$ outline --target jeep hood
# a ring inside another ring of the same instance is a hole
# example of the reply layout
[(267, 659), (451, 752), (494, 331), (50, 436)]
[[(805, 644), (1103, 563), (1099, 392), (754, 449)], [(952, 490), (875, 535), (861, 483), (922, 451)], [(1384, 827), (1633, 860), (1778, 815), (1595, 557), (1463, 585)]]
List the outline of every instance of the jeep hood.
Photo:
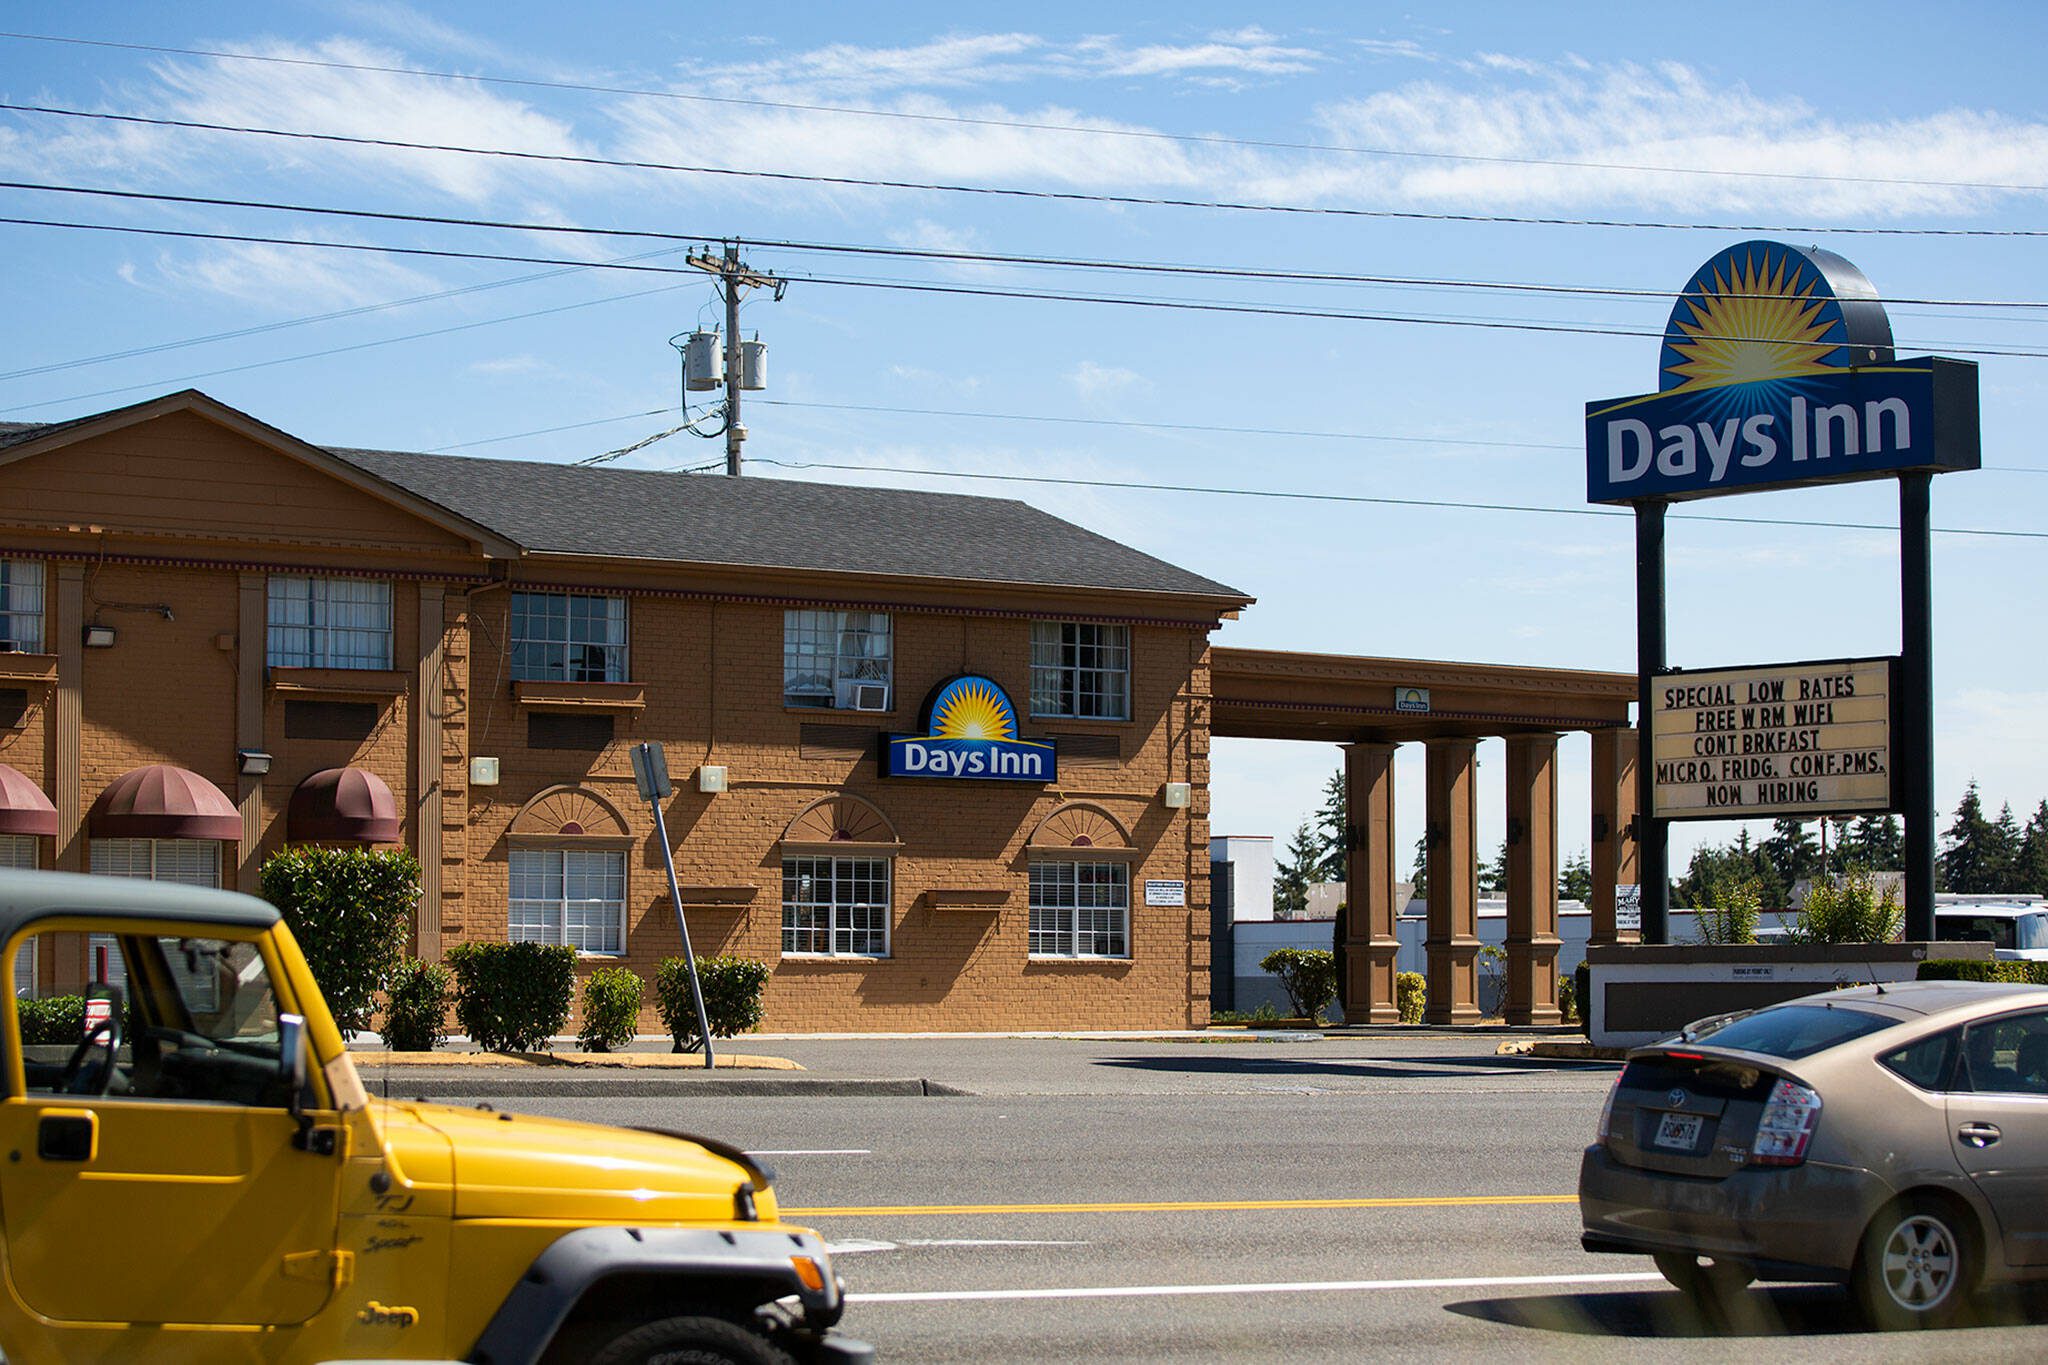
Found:
[[(452, 1163), (455, 1218), (563, 1219), (596, 1222), (731, 1223), (744, 1217), (742, 1210), (750, 1201), (762, 1219), (775, 1218), (775, 1200), (768, 1188), (771, 1175), (736, 1149), (687, 1136), (432, 1104), (409, 1106), (419, 1123), (446, 1138)], [(752, 1199), (741, 1198), (744, 1185)]]

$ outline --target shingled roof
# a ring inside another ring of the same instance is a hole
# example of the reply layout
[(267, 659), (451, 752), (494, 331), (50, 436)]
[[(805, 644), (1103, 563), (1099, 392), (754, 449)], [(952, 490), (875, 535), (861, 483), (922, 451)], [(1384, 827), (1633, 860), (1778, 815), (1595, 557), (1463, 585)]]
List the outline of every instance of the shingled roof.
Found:
[[(763, 478), (681, 474), (394, 451), (315, 447), (319, 451), (494, 534), (529, 553), (596, 556), (689, 564), (906, 577), (1208, 598), (1227, 608), (1249, 603), (1248, 595), (1014, 500)], [(99, 416), (50, 425), (0, 423), (0, 450), (96, 420)], [(218, 402), (191, 390), (138, 408), (187, 398), (209, 407)]]

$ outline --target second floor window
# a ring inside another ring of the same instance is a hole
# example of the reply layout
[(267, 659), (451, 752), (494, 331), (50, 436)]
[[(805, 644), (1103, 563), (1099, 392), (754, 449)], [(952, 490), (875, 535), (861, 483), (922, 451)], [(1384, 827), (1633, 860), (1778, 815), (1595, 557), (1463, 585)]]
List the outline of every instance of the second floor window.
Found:
[(45, 576), (43, 563), (18, 560), (0, 560), (0, 652), (41, 653), (43, 646), (44, 588)]
[(623, 598), (536, 592), (513, 592), (511, 599), (511, 673), (514, 680), (605, 683), (626, 681), (626, 603)]
[(385, 670), (392, 667), (392, 591), (389, 582), (351, 579), (274, 575), (268, 585), (266, 662), (271, 666), (288, 667)]
[(1037, 621), (1031, 626), (1031, 684), (1033, 716), (1046, 717), (1125, 720), (1130, 718), (1129, 691), (1130, 646), (1128, 625), (1077, 622)]
[(883, 711), (889, 709), (892, 668), (891, 620), (887, 613), (810, 610), (791, 610), (784, 612), (784, 703), (793, 706)]

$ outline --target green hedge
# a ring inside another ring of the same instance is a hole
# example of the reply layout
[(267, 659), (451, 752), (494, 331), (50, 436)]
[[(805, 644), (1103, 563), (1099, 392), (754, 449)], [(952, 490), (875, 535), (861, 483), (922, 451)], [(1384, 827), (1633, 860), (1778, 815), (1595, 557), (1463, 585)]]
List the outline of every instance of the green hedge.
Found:
[[(726, 956), (695, 958), (707, 1019), (713, 1038), (728, 1037), (756, 1028), (762, 1019), (761, 996), (769, 975), (769, 967), (760, 961)], [(657, 1008), (678, 1052), (697, 1049), (701, 1045), (686, 963), (680, 958), (666, 958), (659, 964), (655, 983)]]
[(83, 1038), (85, 999), (77, 994), (41, 998), (18, 998), (16, 1004), (22, 1044), (26, 1045), (47, 1044), (75, 1044)]
[(1924, 980), (1984, 981), (2006, 983), (2048, 985), (2048, 962), (2007, 960), (1938, 959), (1921, 962), (1917, 978)]
[(370, 1028), (376, 998), (402, 962), (420, 892), (420, 867), (405, 849), (328, 848), (288, 847), (265, 861), (260, 872), (261, 895), (279, 910), (305, 956), (333, 1018), (346, 1038)]
[(440, 1046), (447, 1036), (446, 1018), (452, 994), (453, 978), (446, 966), (408, 958), (394, 971), (387, 986), (385, 1011), (381, 1033), (387, 1049), (394, 1051), (430, 1051)]
[(574, 992), (576, 952), (569, 946), (524, 942), (474, 942), (457, 945), (446, 954), (456, 980), (456, 1016), (461, 1027), (480, 1048), (493, 1051), (538, 1051), (565, 1026)]
[(635, 1037), (644, 991), (643, 981), (626, 967), (604, 967), (594, 972), (584, 985), (582, 1020), (578, 1040), (588, 1052), (610, 1052), (628, 1045)]

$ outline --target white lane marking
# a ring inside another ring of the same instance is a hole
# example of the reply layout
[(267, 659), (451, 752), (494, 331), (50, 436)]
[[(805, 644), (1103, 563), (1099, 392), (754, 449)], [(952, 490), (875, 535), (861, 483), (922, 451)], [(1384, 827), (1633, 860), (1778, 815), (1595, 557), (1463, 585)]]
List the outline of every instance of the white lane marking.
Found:
[(1084, 1240), (979, 1239), (902, 1239), (899, 1245), (909, 1247), (1058, 1247), (1087, 1246), (1093, 1244)]
[(1270, 1283), (1117, 1286), (1060, 1288), (856, 1293), (845, 1295), (849, 1303), (899, 1303), (1227, 1295), (1265, 1293), (1312, 1293), (1436, 1289), (1510, 1288), (1655, 1282), (1663, 1282), (1663, 1275), (1653, 1272), (1595, 1274)]
[(872, 1149), (749, 1149), (747, 1155), (754, 1156), (834, 1156), (867, 1155), (872, 1154)]
[(827, 1241), (826, 1246), (827, 1253), (836, 1256), (899, 1250), (897, 1243), (887, 1241), (866, 1239), (847, 1239), (842, 1241)]

